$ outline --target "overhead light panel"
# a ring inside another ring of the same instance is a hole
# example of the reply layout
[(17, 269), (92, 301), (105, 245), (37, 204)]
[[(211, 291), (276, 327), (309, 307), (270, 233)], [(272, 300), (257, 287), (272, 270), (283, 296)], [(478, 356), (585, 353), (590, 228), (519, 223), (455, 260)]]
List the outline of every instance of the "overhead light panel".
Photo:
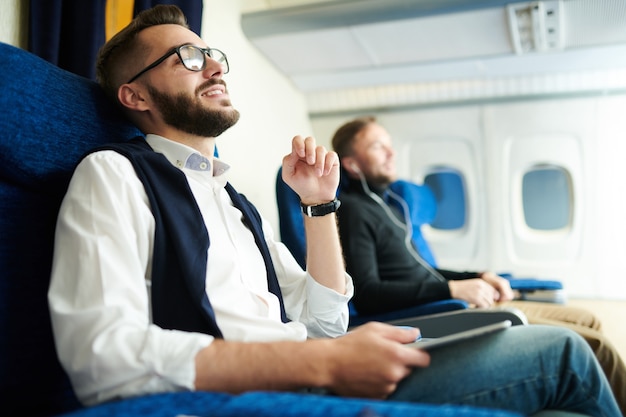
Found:
[(561, 0), (545, 0), (511, 4), (507, 5), (507, 9), (510, 31), (515, 52), (518, 54), (537, 52), (543, 52), (563, 49), (563, 32), (562, 15), (563, 5)]

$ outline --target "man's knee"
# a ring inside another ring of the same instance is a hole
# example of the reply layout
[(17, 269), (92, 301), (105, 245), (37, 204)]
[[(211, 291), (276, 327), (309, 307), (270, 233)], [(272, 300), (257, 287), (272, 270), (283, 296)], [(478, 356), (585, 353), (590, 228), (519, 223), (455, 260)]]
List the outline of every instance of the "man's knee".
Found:
[(526, 327), (531, 328), (529, 342), (532, 343), (531, 340), (544, 346), (547, 351), (555, 349), (557, 353), (567, 351), (581, 358), (592, 357), (593, 353), (587, 341), (579, 334), (575, 331), (567, 327), (547, 325), (532, 324)]

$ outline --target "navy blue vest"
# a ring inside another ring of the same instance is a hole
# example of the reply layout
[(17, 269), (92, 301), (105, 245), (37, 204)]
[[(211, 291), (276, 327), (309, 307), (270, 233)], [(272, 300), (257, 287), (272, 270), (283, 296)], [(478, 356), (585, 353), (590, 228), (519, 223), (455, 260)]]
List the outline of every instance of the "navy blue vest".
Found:
[[(133, 166), (146, 191), (156, 223), (152, 271), (152, 287), (151, 291), (153, 322), (162, 328), (205, 333), (221, 338), (222, 333), (216, 322), (214, 312), (206, 292), (205, 283), (207, 267), (207, 253), (210, 243), (209, 235), (198, 207), (184, 174), (170, 163), (164, 155), (153, 151), (143, 138), (139, 137), (128, 142), (106, 145), (92, 151), (113, 150), (127, 157)], [(268, 289), (279, 298), (282, 322), (287, 322), (284, 305), (275, 270), (263, 234), (260, 215), (252, 204), (241, 194), (237, 193), (231, 185), (227, 183), (226, 188), (233, 203), (243, 214), (243, 222), (251, 231), (266, 265)]]

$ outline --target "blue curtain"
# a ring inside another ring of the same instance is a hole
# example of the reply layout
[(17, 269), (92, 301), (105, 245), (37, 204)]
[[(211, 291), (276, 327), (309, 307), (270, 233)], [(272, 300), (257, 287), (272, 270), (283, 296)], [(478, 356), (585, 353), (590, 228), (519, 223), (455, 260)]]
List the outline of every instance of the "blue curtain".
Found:
[(176, 5), (184, 12), (191, 30), (195, 32), (196, 34), (201, 35), (201, 29), (203, 5), (203, 0), (135, 0), (135, 4), (134, 11), (135, 15), (141, 11), (155, 6), (159, 4), (169, 4)]
[[(88, 78), (95, 79), (95, 61), (98, 49), (105, 43), (105, 20), (106, 0), (30, 0), (29, 31), (29, 51), (66, 70)], [(134, 7), (135, 15), (142, 10), (152, 7), (158, 4), (174, 4), (179, 6), (187, 17), (191, 29), (200, 35), (203, 4), (202, 0), (136, 0)]]
[(95, 78), (95, 58), (98, 50), (105, 40), (104, 24), (106, 0), (31, 0), (29, 22), (29, 51), (62, 68), (88, 78)]

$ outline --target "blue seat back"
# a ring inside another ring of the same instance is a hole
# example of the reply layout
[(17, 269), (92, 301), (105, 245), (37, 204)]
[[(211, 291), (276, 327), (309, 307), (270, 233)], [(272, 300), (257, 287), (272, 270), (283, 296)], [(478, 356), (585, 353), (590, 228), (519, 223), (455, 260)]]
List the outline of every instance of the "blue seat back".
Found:
[(424, 184), (420, 185), (406, 180), (398, 180), (390, 185), (390, 189), (406, 202), (409, 210), (409, 214), (412, 227), (412, 239), (421, 257), (433, 267), (437, 266), (434, 255), (422, 232), (422, 226), (430, 224), (435, 219), (437, 212), (437, 202), (433, 192), (428, 186)]
[(75, 164), (86, 150), (97, 145), (135, 136), (140, 133), (122, 117), (115, 106), (108, 101), (96, 83), (65, 71), (21, 49), (0, 42), (0, 133), (0, 341), (0, 389), (3, 399), (2, 408), (7, 415), (47, 415), (78, 407), (78, 403), (56, 356), (47, 304), (47, 299), (56, 216)]
[(275, 186), (277, 203), (279, 215), (279, 228), (281, 240), (287, 247), (303, 269), (306, 268), (306, 247), (304, 225), (301, 212), (299, 196), (282, 180), (282, 166), (278, 171)]

